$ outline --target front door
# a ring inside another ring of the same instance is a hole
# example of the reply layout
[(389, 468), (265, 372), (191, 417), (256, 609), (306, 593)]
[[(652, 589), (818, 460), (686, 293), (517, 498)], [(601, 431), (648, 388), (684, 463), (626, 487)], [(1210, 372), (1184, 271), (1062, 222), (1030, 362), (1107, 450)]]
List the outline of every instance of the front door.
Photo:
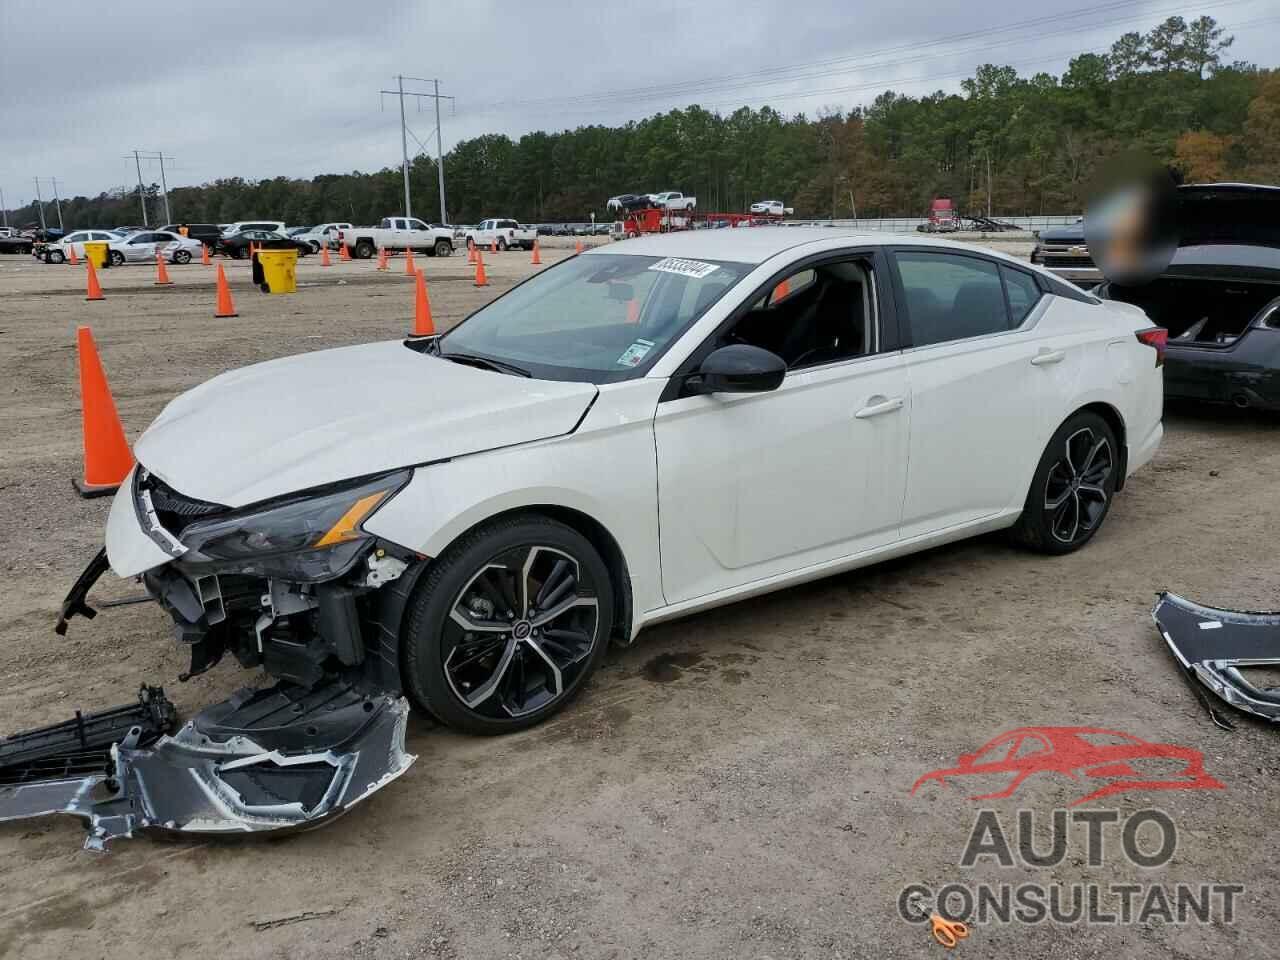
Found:
[(874, 275), (868, 261), (848, 260), (803, 271), (786, 280), (787, 296), (771, 295), (745, 314), (719, 341), (752, 343), (778, 353), (789, 365), (782, 386), (769, 393), (682, 396), (659, 403), (655, 423), (662, 581), (667, 602), (675, 603), (727, 590), (889, 544), (897, 539), (912, 410), (901, 352), (879, 352)]

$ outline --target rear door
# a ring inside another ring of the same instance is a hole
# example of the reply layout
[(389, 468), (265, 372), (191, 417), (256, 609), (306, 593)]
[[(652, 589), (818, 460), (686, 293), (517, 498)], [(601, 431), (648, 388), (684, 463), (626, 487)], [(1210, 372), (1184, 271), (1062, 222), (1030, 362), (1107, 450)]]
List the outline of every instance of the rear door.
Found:
[(902, 512), (902, 534), (905, 539), (992, 516), (1024, 501), (1029, 476), (1041, 453), (1035, 357), (1042, 336), (1034, 322), (1036, 312), (1022, 313), (1022, 322), (1015, 327), (997, 260), (951, 249), (911, 246), (894, 251), (895, 285), (904, 314), (905, 362), (912, 400), (912, 425), (908, 473)]

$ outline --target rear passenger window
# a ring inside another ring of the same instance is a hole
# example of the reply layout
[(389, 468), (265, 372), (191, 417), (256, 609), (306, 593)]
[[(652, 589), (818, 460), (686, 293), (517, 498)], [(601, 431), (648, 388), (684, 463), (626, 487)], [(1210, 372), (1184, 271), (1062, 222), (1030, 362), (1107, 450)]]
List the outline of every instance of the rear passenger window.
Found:
[(1005, 331), (1011, 329), (999, 272), (994, 263), (978, 258), (952, 254), (907, 252), (897, 254), (896, 259), (903, 287), (913, 346), (921, 346)]
[(1013, 327), (1021, 325), (1041, 297), (1041, 291), (1034, 277), (1022, 271), (1001, 266), (1000, 271), (1004, 278)]

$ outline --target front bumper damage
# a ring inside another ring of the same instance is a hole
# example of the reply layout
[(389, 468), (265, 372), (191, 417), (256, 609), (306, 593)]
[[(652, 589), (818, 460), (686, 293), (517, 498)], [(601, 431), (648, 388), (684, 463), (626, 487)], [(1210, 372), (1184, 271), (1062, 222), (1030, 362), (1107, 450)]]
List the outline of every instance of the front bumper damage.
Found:
[[(308, 689), (284, 682), (266, 690), (242, 690), (226, 701), (203, 710), (171, 736), (141, 716), (96, 764), (79, 731), (105, 717), (131, 716), (125, 707), (0, 741), (0, 760), (7, 746), (25, 745), (19, 761), (0, 767), (0, 821), (62, 813), (82, 818), (89, 828), (85, 849), (103, 852), (111, 840), (147, 830), (190, 835), (225, 835), (314, 828), (335, 818), (400, 775), (417, 759), (403, 750), (409, 704), (404, 698), (364, 695), (339, 683)], [(172, 706), (162, 707), (160, 728), (172, 725)]]
[[(1280, 722), (1280, 687), (1259, 686), (1245, 675), (1251, 669), (1280, 670), (1280, 612), (1245, 612), (1206, 607), (1169, 592), (1161, 592), (1152, 611), (1152, 617), (1170, 649), (1192, 683), (1201, 685), (1226, 704), (1270, 721)], [(1202, 696), (1214, 722), (1227, 729), (1233, 728), (1231, 721)]]
[[(85, 849), (104, 851), (111, 840), (149, 831), (194, 835), (229, 835), (309, 829), (329, 822), (405, 772), (417, 758), (404, 750), (409, 703), (401, 694), (391, 614), (362, 626), (352, 590), (325, 586), (316, 602), (285, 610), (274, 586), (261, 599), (272, 616), (247, 613), (256, 625), (257, 663), (280, 680), (271, 688), (244, 691), (198, 712), (177, 730), (177, 712), (159, 688), (143, 687), (139, 702), (0, 739), (0, 822), (61, 813), (82, 818), (89, 831)], [(176, 636), (190, 647), (192, 666), (180, 679), (206, 671), (220, 659), (225, 645), (217, 627), (228, 617), (219, 589), (209, 599), (200, 589), (217, 578), (190, 581), (175, 571), (160, 569), (142, 577), (150, 595), (173, 617)], [(96, 617), (88, 594), (110, 566), (104, 549), (85, 568), (62, 603), (55, 631), (62, 636), (75, 616)], [(380, 598), (397, 615), (407, 600), (411, 577)], [(305, 626), (277, 637), (272, 633), (291, 618)], [(379, 554), (369, 564), (371, 579), (390, 562)], [(299, 651), (291, 660), (280, 649)]]

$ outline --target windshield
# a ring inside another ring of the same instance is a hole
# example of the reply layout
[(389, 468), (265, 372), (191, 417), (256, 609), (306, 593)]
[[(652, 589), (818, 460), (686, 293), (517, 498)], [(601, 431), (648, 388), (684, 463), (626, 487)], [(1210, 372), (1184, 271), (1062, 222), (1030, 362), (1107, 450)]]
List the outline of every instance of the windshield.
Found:
[(750, 264), (614, 254), (593, 254), (574, 257), (529, 279), (482, 309), (440, 339), (442, 355), (462, 354), (498, 360), (525, 369), (537, 378), (605, 383), (632, 378), (647, 369), (683, 331), (754, 268)]

